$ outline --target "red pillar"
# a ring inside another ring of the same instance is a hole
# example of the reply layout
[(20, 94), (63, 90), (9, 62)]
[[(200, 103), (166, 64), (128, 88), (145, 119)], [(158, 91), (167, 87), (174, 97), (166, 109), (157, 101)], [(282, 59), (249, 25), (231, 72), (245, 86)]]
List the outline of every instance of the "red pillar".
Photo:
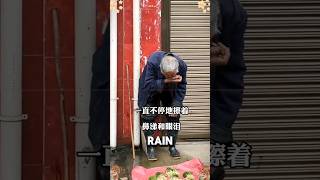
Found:
[(121, 10), (118, 16), (118, 76), (118, 98), (119, 96), (118, 105), (118, 127), (117, 132), (118, 140), (119, 144), (129, 144), (131, 140), (130, 137), (130, 132), (129, 115), (130, 109), (129, 102), (129, 90), (128, 85), (127, 72), (126, 68), (128, 65), (129, 83), (131, 96), (130, 99), (132, 99), (133, 92), (132, 91), (132, 79), (133, 75), (132, 71), (133, 53), (133, 36), (132, 38), (133, 30), (133, 24), (132, 26), (133, 21), (132, 16), (133, 4), (133, 0), (125, 0), (123, 10)]
[(161, 0), (142, 0), (141, 7), (141, 48), (142, 52), (141, 65), (141, 70), (144, 66), (149, 56), (155, 51), (160, 50), (161, 46)]
[(43, 69), (44, 63), (43, 56), (44, 52), (43, 47), (43, 37), (44, 33), (43, 28), (43, 0), (35, 0), (31, 3), (23, 3), (23, 77), (22, 81), (23, 113), (28, 114), (28, 119), (23, 122), (22, 153), (22, 172), (23, 180), (42, 180), (43, 162), (43, 147), (44, 143), (43, 139), (44, 135), (43, 108), (44, 97), (43, 86), (44, 85), (43, 78), (44, 73)]
[[(130, 144), (131, 141), (130, 136), (129, 113), (130, 109), (129, 105), (129, 101), (127, 79), (126, 66), (127, 64), (129, 68), (130, 90), (131, 100), (133, 95), (133, 70), (132, 72), (133, 64), (133, 25), (132, 27), (133, 19), (133, 3), (132, 5), (133, 0), (125, 0), (124, 8), (118, 16), (118, 62), (118, 95), (119, 99), (118, 104), (118, 138), (119, 144)], [(147, 59), (154, 51), (159, 50), (161, 46), (160, 42), (161, 28), (161, 0), (141, 0), (141, 50), (142, 54), (141, 63), (141, 69), (143, 68)]]

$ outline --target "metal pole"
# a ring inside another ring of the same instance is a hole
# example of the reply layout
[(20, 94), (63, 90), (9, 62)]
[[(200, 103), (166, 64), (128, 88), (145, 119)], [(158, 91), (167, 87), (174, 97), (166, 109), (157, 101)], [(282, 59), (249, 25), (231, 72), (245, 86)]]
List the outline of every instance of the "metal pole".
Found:
[(24, 119), (22, 115), (22, 59), (22, 0), (1, 0), (0, 8), (1, 7), (0, 13), (1, 23), (1, 35), (0, 37), (1, 41), (0, 45), (1, 49), (0, 68), (1, 77), (0, 82), (1, 91), (0, 92), (0, 135), (0, 180), (21, 180), (22, 176), (21, 172), (22, 150), (22, 139), (21, 130), (22, 124), (21, 120)]
[(134, 142), (135, 146), (139, 146), (140, 144), (140, 117), (138, 109), (138, 92), (139, 88), (140, 68), (140, 61), (141, 55), (140, 45), (141, 31), (141, 27), (140, 22), (141, 24), (140, 5), (140, 0), (137, 0), (133, 1), (133, 95), (134, 123)]
[(111, 0), (109, 5), (113, 7), (113, 8), (110, 9), (110, 147), (112, 148), (116, 148), (117, 144), (117, 99), (118, 101), (117, 92), (117, 9), (114, 8), (113, 5), (117, 4), (117, 0)]
[[(90, 91), (90, 87), (92, 74), (91, 73), (92, 57), (96, 48), (96, 0), (76, 0), (75, 3), (75, 83), (76, 95), (75, 102), (76, 117), (74, 118), (75, 126), (76, 143), (75, 148), (77, 152), (81, 151), (83, 152), (92, 150), (92, 146), (90, 141), (88, 137), (89, 115)], [(95, 159), (86, 157), (76, 157), (76, 180), (91, 180), (95, 179)]]

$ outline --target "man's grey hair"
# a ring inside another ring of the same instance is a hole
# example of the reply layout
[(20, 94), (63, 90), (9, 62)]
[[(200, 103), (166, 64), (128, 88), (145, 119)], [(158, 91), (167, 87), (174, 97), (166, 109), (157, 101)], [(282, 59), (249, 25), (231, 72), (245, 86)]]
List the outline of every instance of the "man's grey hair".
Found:
[(167, 55), (163, 57), (160, 64), (160, 68), (162, 73), (172, 72), (176, 72), (177, 74), (179, 67), (179, 63), (177, 59), (173, 56), (169, 55)]

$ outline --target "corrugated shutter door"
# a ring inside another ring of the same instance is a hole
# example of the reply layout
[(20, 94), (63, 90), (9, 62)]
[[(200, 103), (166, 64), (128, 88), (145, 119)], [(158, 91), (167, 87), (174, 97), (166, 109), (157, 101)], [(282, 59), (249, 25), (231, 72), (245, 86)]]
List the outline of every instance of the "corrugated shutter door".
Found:
[(249, 15), (246, 39), (246, 49), (245, 58), (248, 68), (248, 72), (245, 79), (246, 85), (244, 103), (234, 128), (234, 136), (236, 140), (247, 140), (253, 147), (253, 164), (250, 169), (236, 169), (228, 170), (228, 180), (320, 180), (320, 174), (320, 0), (241, 0)]
[(170, 41), (171, 51), (176, 53), (182, 57), (188, 66), (187, 82), (188, 80), (187, 92), (184, 104), (189, 107), (190, 114), (186, 116), (181, 117), (182, 129), (179, 137), (202, 138), (209, 137), (210, 133), (209, 131), (210, 125), (210, 70), (209, 66), (210, 62), (209, 52), (210, 22), (210, 13), (203, 13), (197, 6), (197, 0), (171, 0), (171, 19), (170, 17), (171, 24)]

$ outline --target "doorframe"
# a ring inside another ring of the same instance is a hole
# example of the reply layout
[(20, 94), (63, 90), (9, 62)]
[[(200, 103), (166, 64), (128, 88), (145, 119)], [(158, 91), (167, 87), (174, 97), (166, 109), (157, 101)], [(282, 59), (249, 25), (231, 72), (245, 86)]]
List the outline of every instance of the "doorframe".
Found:
[(170, 33), (171, 29), (170, 27), (171, 9), (171, 1), (169, 0), (162, 0), (161, 5), (161, 48), (163, 51), (170, 52)]

